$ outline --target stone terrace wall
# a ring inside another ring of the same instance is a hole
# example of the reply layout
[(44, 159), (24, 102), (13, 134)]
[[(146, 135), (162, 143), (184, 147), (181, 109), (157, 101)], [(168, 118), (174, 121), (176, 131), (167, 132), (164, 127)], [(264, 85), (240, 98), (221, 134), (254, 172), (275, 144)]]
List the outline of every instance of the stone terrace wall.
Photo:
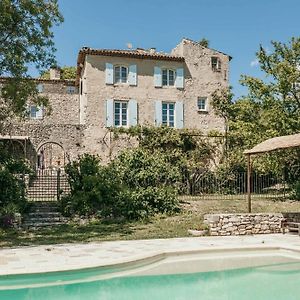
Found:
[(284, 218), (283, 214), (279, 213), (267, 213), (251, 214), (244, 213), (246, 214), (224, 214), (204, 215), (204, 221), (208, 226), (210, 235), (215, 236), (238, 235), (264, 234), (273, 233), (281, 233), (281, 223)]

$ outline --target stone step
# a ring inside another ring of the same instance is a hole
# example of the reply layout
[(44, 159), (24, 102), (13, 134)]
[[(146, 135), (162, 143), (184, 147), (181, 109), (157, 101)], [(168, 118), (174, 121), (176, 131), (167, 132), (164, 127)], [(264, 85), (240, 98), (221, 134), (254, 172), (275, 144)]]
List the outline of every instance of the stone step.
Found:
[(37, 223), (27, 222), (25, 222), (21, 225), (25, 228), (38, 228), (47, 227), (63, 225), (66, 223), (62, 222), (57, 222)]
[(65, 224), (67, 220), (65, 217), (63, 217), (59, 211), (58, 206), (56, 201), (43, 201), (39, 202), (33, 202), (28, 213), (25, 217), (22, 225), (23, 225), (24, 228), (34, 228), (54, 226)]
[(28, 213), (26, 217), (31, 218), (39, 218), (37, 217), (46, 218), (57, 217), (61, 217), (61, 216), (60, 212), (54, 211), (49, 211), (51, 212), (47, 211), (41, 212), (34, 211), (36, 212), (32, 212)]
[(32, 203), (32, 204), (31, 208), (33, 209), (37, 208), (52, 207), (57, 208), (58, 206), (58, 205), (57, 201), (38, 201), (40, 202), (36, 202)]
[(27, 222), (37, 223), (41, 223), (56, 222), (61, 222), (65, 221), (63, 217), (34, 217), (26, 218), (25, 216), (24, 220), (25, 224)]

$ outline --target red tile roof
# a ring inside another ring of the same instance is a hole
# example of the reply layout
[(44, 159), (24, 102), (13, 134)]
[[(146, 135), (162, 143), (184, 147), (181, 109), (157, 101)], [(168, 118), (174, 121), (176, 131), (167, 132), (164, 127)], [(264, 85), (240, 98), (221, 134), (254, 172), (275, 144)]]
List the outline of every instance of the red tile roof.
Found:
[(115, 57), (127, 57), (141, 59), (162, 60), (173, 61), (184, 62), (184, 57), (158, 52), (152, 52), (145, 50), (127, 50), (105, 49), (93, 49), (84, 47), (80, 50), (78, 54), (77, 65), (77, 72), (76, 83), (78, 85), (81, 72), (85, 59), (86, 55), (112, 56)]

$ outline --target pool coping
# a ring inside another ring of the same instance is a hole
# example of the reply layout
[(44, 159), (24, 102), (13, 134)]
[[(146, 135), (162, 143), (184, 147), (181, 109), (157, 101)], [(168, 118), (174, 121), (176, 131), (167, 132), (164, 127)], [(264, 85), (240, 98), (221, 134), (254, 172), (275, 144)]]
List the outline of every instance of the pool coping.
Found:
[(189, 253), (215, 253), (220, 251), (253, 250), (264, 250), (268, 249), (279, 250), (288, 250), (296, 252), (300, 252), (300, 238), (296, 235), (269, 234), (269, 235), (238, 236), (216, 237), (202, 237), (144, 240), (120, 241), (79, 244), (69, 244), (49, 245), (30, 247), (26, 247), (8, 248), (0, 249), (0, 276), (11, 275), (20, 275), (70, 271), (106, 267), (115, 267), (129, 265), (169, 255), (173, 255)]

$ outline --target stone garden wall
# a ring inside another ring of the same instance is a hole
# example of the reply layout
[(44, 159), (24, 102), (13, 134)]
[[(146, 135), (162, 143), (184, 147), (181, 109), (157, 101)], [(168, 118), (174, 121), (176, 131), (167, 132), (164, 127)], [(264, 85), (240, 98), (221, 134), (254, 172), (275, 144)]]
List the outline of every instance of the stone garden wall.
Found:
[(262, 234), (275, 233), (281, 233), (281, 223), (283, 219), (291, 217), (296, 218), (297, 215), (300, 220), (300, 213), (293, 213), (285, 214), (285, 216), (281, 213), (258, 213), (260, 214), (248, 213), (250, 214), (244, 213), (246, 214), (222, 214), (204, 215), (204, 221), (208, 226), (209, 234), (213, 236), (240, 235)]

